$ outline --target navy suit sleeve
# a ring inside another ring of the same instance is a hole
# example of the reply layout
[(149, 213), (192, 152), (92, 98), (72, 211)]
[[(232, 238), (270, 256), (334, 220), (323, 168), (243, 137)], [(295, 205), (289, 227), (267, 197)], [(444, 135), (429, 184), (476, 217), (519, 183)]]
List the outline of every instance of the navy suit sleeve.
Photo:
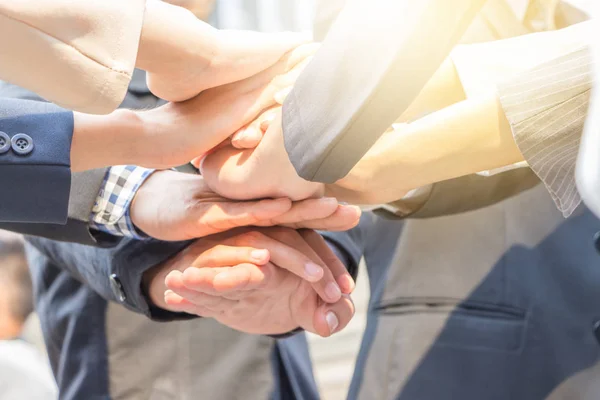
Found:
[[(2, 98), (0, 104), (0, 142), (0, 222), (44, 223), (65, 224), (67, 219), (71, 177), (70, 168), (70, 153), (74, 122), (72, 113), (51, 104), (32, 101)], [(25, 145), (26, 153), (19, 152), (19, 145), (14, 137), (20, 134), (27, 135), (20, 145)]]
[(122, 240), (118, 246), (111, 248), (101, 248), (71, 243), (60, 242), (38, 237), (28, 237), (28, 242), (56, 265), (65, 270), (81, 282), (90, 287), (106, 300), (119, 303), (131, 310), (155, 320), (164, 321), (186, 319), (193, 318), (187, 314), (173, 313), (152, 307), (142, 289), (142, 278), (145, 272), (173, 256), (188, 246), (192, 242), (173, 242), (141, 241), (126, 239)]
[(368, 234), (374, 223), (374, 215), (371, 213), (363, 213), (359, 225), (351, 230), (343, 232), (320, 232), (327, 242), (329, 246), (344, 264), (351, 275), (356, 279), (360, 262), (363, 256), (367, 242)]

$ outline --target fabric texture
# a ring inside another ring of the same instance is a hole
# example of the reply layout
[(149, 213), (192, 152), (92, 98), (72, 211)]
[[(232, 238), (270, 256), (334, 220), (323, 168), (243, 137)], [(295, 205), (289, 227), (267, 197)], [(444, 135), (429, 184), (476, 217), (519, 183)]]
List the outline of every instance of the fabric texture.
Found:
[(1, 0), (0, 5), (0, 79), (4, 80), (28, 89), (48, 100), (65, 108), (90, 113), (107, 113), (115, 109), (123, 100), (134, 69), (144, 16), (146, 0), (89, 0), (85, 1), (73, 0), (46, 1), (42, 0)]
[(130, 210), (131, 203), (138, 189), (144, 182), (155, 170), (133, 166), (112, 166), (107, 172), (90, 216), (90, 227), (107, 233), (116, 236), (125, 236), (137, 239), (144, 239), (149, 237), (137, 229), (134, 225), (131, 219)]
[(545, 184), (558, 207), (565, 216), (570, 215), (581, 201), (575, 185), (575, 166), (577, 153), (589, 102), (590, 90), (593, 82), (592, 69), (594, 64), (589, 53), (589, 44), (592, 36), (593, 22), (585, 22), (556, 31), (537, 33), (493, 42), (459, 46), (450, 54), (468, 98), (473, 98), (489, 93), (497, 93), (504, 112), (510, 124), (515, 141), (527, 164), (517, 164), (513, 167), (530, 166)]
[[(4, 222), (64, 224), (67, 220), (69, 195), (71, 179), (70, 166), (70, 151), (73, 132), (73, 113), (56, 106), (27, 100), (10, 99), (4, 98), (0, 100), (0, 130), (5, 136), (4, 150), (0, 155), (0, 185), (2, 189), (0, 197), (0, 221)], [(18, 134), (27, 134), (32, 147), (29, 153), (19, 154), (10, 142)]]
[(514, 78), (511, 82), (500, 86), (499, 91), (502, 104), (511, 126), (516, 143), (530, 167), (540, 178), (550, 193), (556, 204), (565, 217), (570, 216), (580, 203), (581, 199), (575, 183), (575, 168), (581, 137), (588, 112), (593, 77), (592, 70), (593, 63), (587, 46), (572, 51), (568, 54)]
[[(71, 173), (71, 180), (66, 224), (62, 225), (54, 223), (0, 223), (0, 228), (25, 234), (49, 238), (56, 240), (103, 247), (115, 246), (121, 238), (98, 230), (90, 229), (90, 215), (105, 177), (107, 168)], [(165, 103), (150, 93), (145, 83), (145, 71), (135, 70), (133, 76), (131, 84), (132, 88), (127, 94), (121, 106), (134, 109), (155, 107)], [(4, 82), (0, 82), (0, 97), (34, 100), (37, 107), (45, 113), (61, 109), (44, 101), (37, 95), (29, 90)], [(28, 109), (15, 107), (0, 109), (0, 112), (13, 112), (20, 116)], [(40, 207), (39, 211), (48, 211), (47, 205)], [(52, 186), (51, 190), (56, 190), (56, 186)], [(44, 197), (37, 197), (41, 201)], [(47, 181), (49, 185), (53, 181)]]
[[(332, 183), (344, 177), (376, 141), (406, 109), (463, 35), (484, 4), (486, 0), (461, 0), (449, 2), (444, 0), (398, 1), (377, 0), (373, 1), (351, 0), (343, 9), (330, 30), (321, 48), (299, 78), (283, 106), (283, 127), (286, 149), (298, 174), (306, 180)], [(421, 44), (424, 37), (429, 38), (427, 47)]]

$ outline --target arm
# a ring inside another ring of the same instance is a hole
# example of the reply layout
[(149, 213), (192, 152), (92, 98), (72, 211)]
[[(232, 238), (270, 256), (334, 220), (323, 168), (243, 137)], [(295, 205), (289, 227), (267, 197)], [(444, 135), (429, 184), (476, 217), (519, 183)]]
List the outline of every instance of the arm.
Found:
[[(70, 172), (70, 150), (73, 128), (73, 114), (50, 104), (40, 103), (26, 100), (0, 99), (0, 167), (2, 172), (0, 176), (0, 184), (3, 188), (0, 201), (0, 221), (64, 223), (67, 217), (67, 209), (71, 177)], [(17, 143), (19, 136), (23, 138)]]
[[(143, 165), (153, 167), (167, 167), (182, 164), (210, 149), (273, 103), (273, 96), (279, 90), (278, 79), (293, 71), (296, 64), (303, 60), (311, 51), (309, 46), (292, 53), (264, 72), (242, 81), (205, 91), (199, 96), (183, 103), (169, 104), (148, 111), (118, 110), (106, 116), (100, 116), (70, 112), (53, 105), (40, 102), (8, 99), (1, 100), (0, 131), (5, 132), (4, 140), (7, 151), (0, 155), (0, 162), (2, 166), (1, 183), (12, 191), (4, 191), (4, 199), (0, 208), (0, 222), (28, 222), (64, 224), (67, 218), (70, 183), (70, 168), (77, 171), (112, 165)], [(9, 141), (19, 133), (25, 133), (32, 138), (34, 149), (29, 153), (18, 156), (10, 146)]]
[(187, 242), (166, 242), (144, 241), (125, 239), (114, 248), (104, 249), (76, 244), (59, 242), (37, 237), (29, 237), (28, 242), (56, 265), (67, 271), (78, 280), (86, 284), (106, 300), (120, 303), (132, 311), (141, 313), (151, 318), (162, 320), (181, 319), (182, 315), (168, 314), (161, 310), (152, 307), (142, 290), (142, 284), (144, 273), (152, 268), (168, 259), (189, 245)]
[(106, 169), (99, 169), (72, 174), (70, 191), (68, 201), (67, 219), (65, 224), (53, 223), (10, 223), (6, 222), (0, 223), (0, 229), (31, 235), (49, 238), (56, 240), (106, 247), (116, 245), (121, 238), (91, 230), (89, 225), (91, 212), (100, 190), (106, 173)]
[[(343, 293), (351, 292), (355, 284), (343, 266), (331, 253), (323, 252), (324, 241), (313, 231), (298, 232), (288, 229), (276, 228), (272, 229), (234, 231), (201, 239), (195, 242), (162, 243), (153, 241), (124, 241), (114, 249), (102, 249), (72, 244), (54, 242), (38, 238), (30, 238), (29, 242), (44, 255), (82, 282), (86, 283), (105, 299), (120, 303), (132, 310), (156, 319), (172, 320), (182, 316), (169, 313), (170, 308), (164, 299), (167, 277), (175, 272), (181, 273), (190, 268), (210, 273), (218, 273), (221, 266), (230, 273), (222, 279), (211, 278), (210, 283), (225, 285), (220, 289), (224, 292), (233, 279), (240, 277), (231, 265), (244, 269), (251, 265), (273, 268), (273, 264), (280, 266), (277, 270), (285, 271), (290, 278), (285, 281), (293, 291), (297, 289), (297, 279), (306, 282), (296, 275), (303, 269), (307, 259), (322, 265), (327, 264), (336, 281), (341, 282), (336, 294), (331, 293), (325, 279), (316, 283), (309, 283), (302, 289), (319, 295), (330, 303), (339, 302)], [(249, 286), (255, 278), (262, 279), (261, 274), (250, 276)], [(303, 301), (304, 297), (300, 295), (298, 301)], [(281, 303), (280, 299), (275, 297), (276, 302)], [(188, 250), (180, 251), (189, 246)]]
[(495, 93), (486, 96), (466, 100), (440, 110), (409, 124), (399, 124), (392, 129), (387, 131), (357, 164), (347, 176), (333, 185), (327, 186), (330, 195), (357, 204), (376, 204), (387, 203), (402, 198), (408, 191), (437, 182), (509, 165), (524, 160), (513, 138), (510, 126)]
[(285, 53), (302, 43), (304, 39), (295, 35), (248, 35), (244, 32), (232, 33), (218, 31), (198, 19), (190, 11), (156, 0), (135, 0), (123, 2), (118, 0), (97, 1), (58, 0), (53, 2), (30, 0), (22, 1), (0, 0), (0, 50), (3, 55), (0, 65), (0, 78), (31, 90), (49, 100), (66, 108), (88, 113), (108, 113), (116, 108), (124, 98), (135, 65), (153, 74), (152, 85), (157, 95), (169, 100), (184, 100), (208, 88), (248, 77), (272, 65)]
[(375, 212), (389, 218), (395, 219), (414, 218), (432, 218), (472, 211), (492, 205), (519, 194), (540, 184), (539, 178), (527, 166), (488, 176), (473, 174), (437, 183), (431, 186), (424, 198), (417, 203), (407, 207), (405, 200), (400, 200), (390, 203), (391, 207), (379, 208)]
[(285, 136), (285, 145), (293, 165), (300, 176), (308, 180), (332, 183), (345, 176), (382, 134), (411, 103), (460, 38), (485, 1), (481, 0), (465, 0), (443, 1), (435, 0), (413, 1), (350, 1), (333, 26), (322, 47), (300, 78), (284, 105), (283, 127)]

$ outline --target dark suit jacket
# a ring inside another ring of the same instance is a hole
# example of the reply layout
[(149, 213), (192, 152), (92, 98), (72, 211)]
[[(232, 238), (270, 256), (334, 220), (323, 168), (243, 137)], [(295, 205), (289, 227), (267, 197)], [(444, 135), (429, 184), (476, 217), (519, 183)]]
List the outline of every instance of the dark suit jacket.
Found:
[[(44, 179), (40, 186), (32, 185), (32, 180), (24, 181), (18, 180), (15, 184), (19, 194), (27, 189), (33, 192), (25, 199), (19, 199), (15, 196), (5, 201), (19, 201), (22, 209), (30, 209), (39, 214), (49, 212), (60, 204), (62, 218), (42, 219), (4, 218), (4, 201), (0, 201), (0, 221), (16, 221), (0, 223), (0, 228), (24, 234), (45, 237), (56, 240), (108, 247), (116, 245), (120, 238), (99, 232), (89, 230), (89, 218), (107, 169), (99, 169), (71, 174), (68, 167), (70, 140), (72, 132), (72, 113), (64, 112), (59, 108), (45, 102), (37, 95), (27, 90), (5, 82), (0, 82), (0, 96), (2, 103), (20, 107), (12, 112), (30, 112), (34, 110), (46, 117), (36, 125), (44, 135), (39, 137), (46, 139), (55, 135), (53, 128), (60, 126), (57, 121), (71, 121), (66, 126), (64, 132), (58, 132), (53, 141), (49, 140), (54, 150), (60, 148), (58, 139), (70, 132), (68, 138), (68, 146), (61, 146), (66, 149), (55, 159), (66, 158), (66, 166), (60, 167), (66, 175), (66, 179), (58, 181), (38, 171)], [(145, 109), (155, 107), (164, 102), (151, 94), (145, 84), (145, 74), (141, 71), (135, 71), (128, 93), (121, 107)], [(12, 179), (8, 175), (2, 174), (0, 179)], [(5, 191), (6, 197), (13, 192)], [(22, 223), (24, 222), (43, 222), (41, 223)], [(52, 186), (47, 189), (42, 185)], [(47, 123), (50, 119), (55, 123)], [(40, 194), (35, 196), (39, 188)], [(0, 120), (0, 127), (4, 126)], [(52, 201), (53, 195), (57, 199)], [(16, 205), (11, 207), (14, 211)]]
[[(0, 221), (10, 221), (30, 223), (40, 222), (51, 223), (64, 223), (67, 217), (67, 206), (69, 197), (70, 177), (70, 150), (73, 131), (73, 117), (72, 113), (50, 104), (24, 100), (4, 98), (0, 100), (0, 194)], [(20, 152), (14, 139), (19, 133), (27, 136), (23, 145), (29, 152)]]

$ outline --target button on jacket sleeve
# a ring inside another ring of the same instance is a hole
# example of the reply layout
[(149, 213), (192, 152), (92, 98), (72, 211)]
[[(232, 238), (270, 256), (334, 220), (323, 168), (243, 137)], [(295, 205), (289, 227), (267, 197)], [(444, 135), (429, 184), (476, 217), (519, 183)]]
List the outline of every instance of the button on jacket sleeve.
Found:
[(90, 113), (107, 113), (115, 109), (124, 98), (134, 69), (144, 16), (145, 0), (0, 0), (0, 79), (24, 87), (65, 108)]
[(308, 180), (331, 183), (343, 178), (392, 123), (402, 114), (459, 40), (483, 5), (486, 0), (350, 0), (338, 17), (321, 48), (299, 79), (284, 105), (283, 125), (286, 148), (292, 162), (300, 176)]
[(70, 167), (70, 152), (73, 129), (73, 113), (50, 104), (25, 100), (0, 99), (0, 131), (4, 133), (0, 137), (0, 177), (0, 222), (16, 222), (65, 224), (67, 217), (71, 178)]

